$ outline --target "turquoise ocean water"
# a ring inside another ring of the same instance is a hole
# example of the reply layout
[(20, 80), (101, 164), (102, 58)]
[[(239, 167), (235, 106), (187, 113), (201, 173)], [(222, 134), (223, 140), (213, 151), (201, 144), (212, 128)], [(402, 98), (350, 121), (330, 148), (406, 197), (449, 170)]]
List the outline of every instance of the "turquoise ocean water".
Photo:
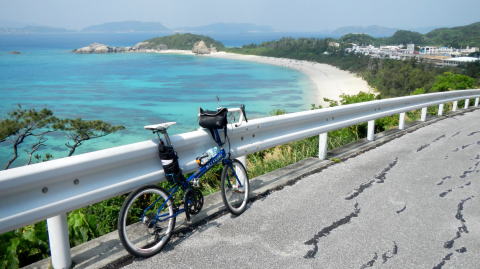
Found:
[[(125, 126), (126, 130), (98, 139), (87, 142), (79, 148), (76, 154), (151, 139), (151, 133), (144, 130), (142, 126), (167, 121), (174, 121), (178, 123), (172, 130), (173, 134), (198, 129), (197, 120), (198, 107), (214, 109), (217, 105), (216, 96), (220, 97), (220, 106), (237, 107), (242, 103), (246, 105), (247, 114), (252, 118), (265, 116), (274, 109), (284, 109), (288, 111), (298, 111), (308, 109), (311, 103), (309, 97), (314, 87), (305, 75), (297, 71), (280, 67), (243, 61), (238, 61), (197, 56), (157, 54), (105, 54), (79, 55), (71, 53), (67, 46), (76, 46), (71, 49), (89, 44), (78, 41), (79, 45), (69, 41), (35, 46), (35, 42), (22, 46), (15, 46), (14, 42), (0, 44), (0, 118), (4, 118), (7, 112), (12, 110), (19, 104), (26, 108), (49, 108), (59, 117), (98, 119)], [(49, 137), (48, 146), (42, 151), (52, 153), (56, 158), (66, 156), (65, 138), (59, 134)], [(0, 147), (0, 166), (4, 165), (11, 151), (4, 142)], [(12, 50), (21, 50), (21, 55), (8, 54)], [(111, 42), (112, 45), (124, 45)]]

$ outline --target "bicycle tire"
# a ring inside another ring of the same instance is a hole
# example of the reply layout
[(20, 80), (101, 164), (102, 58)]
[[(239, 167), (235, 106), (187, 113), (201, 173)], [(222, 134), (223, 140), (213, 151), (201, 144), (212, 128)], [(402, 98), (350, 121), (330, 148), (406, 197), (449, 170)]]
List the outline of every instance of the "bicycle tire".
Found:
[[(168, 192), (157, 186), (152, 185), (142, 187), (130, 193), (124, 202), (120, 211), (118, 221), (118, 229), (120, 241), (128, 252), (137, 257), (149, 257), (158, 253), (169, 241), (175, 226), (175, 212), (172, 199), (170, 199), (165, 203), (169, 196)], [(160, 206), (162, 208), (160, 216), (165, 221), (155, 221), (155, 217)]]
[[(225, 205), (230, 212), (235, 215), (240, 215), (246, 210), (247, 206), (250, 188), (249, 184), (249, 180), (245, 168), (241, 162), (235, 159), (231, 160), (231, 165), (228, 164), (224, 165), (223, 170), (221, 176), (221, 193), (223, 201)], [(238, 180), (240, 180), (243, 186), (239, 188)]]

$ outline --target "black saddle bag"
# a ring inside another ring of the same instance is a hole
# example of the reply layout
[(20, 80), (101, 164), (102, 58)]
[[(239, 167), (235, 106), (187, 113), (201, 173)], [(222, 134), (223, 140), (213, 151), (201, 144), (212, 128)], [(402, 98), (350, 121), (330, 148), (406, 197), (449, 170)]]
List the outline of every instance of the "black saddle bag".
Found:
[(182, 172), (179, 166), (178, 157), (172, 146), (168, 146), (161, 144), (158, 146), (159, 151), (159, 156), (161, 160), (165, 175), (168, 181), (172, 183), (179, 183), (185, 180)]
[(203, 110), (201, 107), (200, 110), (199, 125), (204, 128), (211, 129), (220, 129), (224, 128), (227, 124), (227, 115), (228, 111), (227, 108), (223, 108), (217, 111), (213, 111)]

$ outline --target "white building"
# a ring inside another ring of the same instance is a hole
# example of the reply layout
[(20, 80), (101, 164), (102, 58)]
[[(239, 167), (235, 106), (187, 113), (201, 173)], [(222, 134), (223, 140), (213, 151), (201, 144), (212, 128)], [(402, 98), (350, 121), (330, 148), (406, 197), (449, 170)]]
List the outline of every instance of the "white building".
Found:
[(480, 58), (470, 57), (454, 57), (456, 58), (451, 58), (445, 59), (441, 62), (443, 62), (443, 65), (450, 66), (456, 66), (460, 64), (463, 64), (473, 62), (480, 61)]

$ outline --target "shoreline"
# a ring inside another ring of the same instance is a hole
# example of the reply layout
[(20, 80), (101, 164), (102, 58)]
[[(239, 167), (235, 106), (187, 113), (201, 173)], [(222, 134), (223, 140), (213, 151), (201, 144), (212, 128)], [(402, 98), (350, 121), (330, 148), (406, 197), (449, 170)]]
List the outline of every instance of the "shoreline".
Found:
[[(301, 60), (252, 55), (248, 55), (224, 52), (215, 52), (217, 53), (206, 54), (200, 56), (248, 61), (279, 66), (290, 68), (301, 72), (307, 76), (316, 88), (315, 92), (311, 93), (311, 101), (315, 100), (315, 105), (321, 105), (326, 108), (329, 104), (322, 99), (326, 98), (334, 100), (339, 100), (341, 94), (354, 95), (361, 91), (366, 92), (372, 92), (372, 89), (364, 79), (350, 72), (342, 70), (334, 66), (326, 64)], [(188, 54), (186, 50), (181, 54)], [(172, 51), (163, 53), (176, 53)]]
[[(163, 50), (153, 49), (137, 49), (132, 51), (115, 51), (106, 53), (119, 53), (123, 52), (130, 53), (147, 53), (170, 54), (199, 56), (235, 60), (247, 61), (278, 66), (296, 70), (302, 73), (306, 76), (316, 89), (312, 91), (307, 92), (305, 98), (311, 104), (320, 105), (323, 107), (328, 107), (329, 103), (324, 101), (324, 98), (339, 101), (342, 94), (353, 95), (357, 94), (362, 91), (365, 92), (373, 92), (373, 90), (364, 79), (351, 72), (342, 70), (332, 65), (308, 61), (264, 56), (250, 55), (241, 54), (219, 51), (221, 52), (213, 52), (209, 54), (196, 54), (190, 50), (168, 49)], [(86, 48), (81, 48), (73, 51), (81, 50)], [(99, 43), (98, 46), (102, 45), (104, 47), (108, 47)]]

